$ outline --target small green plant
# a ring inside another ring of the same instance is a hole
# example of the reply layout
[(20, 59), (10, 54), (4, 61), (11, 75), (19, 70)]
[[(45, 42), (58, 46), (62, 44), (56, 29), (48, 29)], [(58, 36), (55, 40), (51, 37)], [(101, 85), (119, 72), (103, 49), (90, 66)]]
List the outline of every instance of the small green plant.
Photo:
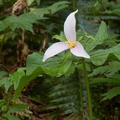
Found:
[[(55, 3), (54, 1), (26, 0), (29, 8), (27, 12), (17, 16), (11, 14), (7, 15), (3, 14), (8, 5), (4, 3), (9, 2), (9, 7), (11, 7), (16, 1), (11, 2), (6, 0), (0, 2), (2, 12), (0, 19), (0, 56), (5, 62), (9, 59), (3, 58), (4, 52), (4, 48), (7, 42), (9, 43), (7, 48), (13, 48), (13, 46), (17, 46), (14, 51), (18, 53), (25, 52), (27, 59), (20, 54), (24, 60), (24, 64), (20, 66), (13, 72), (9, 72), (9, 69), (0, 64), (0, 67), (4, 69), (0, 73), (0, 85), (2, 95), (2, 99), (0, 101), (0, 119), (5, 120), (19, 120), (23, 118), (21, 116), (17, 116), (17, 112), (23, 111), (29, 107), (29, 105), (16, 103), (20, 94), (25, 94), (21, 92), (27, 86), (29, 87), (25, 89), (33, 90), (29, 94), (30, 97), (41, 103), (42, 102), (46, 103), (42, 109), (45, 113), (49, 112), (48, 118), (60, 115), (64, 117), (64, 120), (104, 120), (102, 119), (111, 120), (119, 119), (119, 115), (120, 111), (119, 107), (120, 83), (120, 74), (119, 76), (120, 68), (120, 52), (119, 35), (114, 33), (114, 29), (110, 26), (118, 25), (113, 21), (119, 19), (119, 4), (116, 2), (109, 2), (108, 0), (90, 1), (77, 1), (73, 0), (71, 3), (66, 1), (59, 1)], [(68, 10), (64, 11), (63, 9), (70, 6), (67, 5), (72, 5), (75, 12), (71, 13), (73, 15), (71, 19), (67, 19), (64, 24), (64, 32), (61, 32), (64, 19), (70, 11)], [(24, 43), (22, 47), (27, 47), (28, 49), (23, 49), (19, 52), (19, 48), (16, 44), (19, 39)], [(76, 12), (77, 26), (78, 30), (75, 29), (75, 20), (74, 16)], [(33, 48), (37, 49), (38, 52), (28, 51)], [(119, 26), (118, 26), (115, 32), (119, 33)], [(35, 84), (33, 80), (38, 80), (37, 85)], [(41, 51), (48, 47), (45, 53)], [(41, 7), (41, 3), (43, 3), (45, 7)], [(75, 11), (77, 5), (79, 11)], [(59, 13), (60, 9), (64, 12)], [(60, 32), (60, 35), (56, 34)], [(49, 3), (54, 3), (53, 5)]]

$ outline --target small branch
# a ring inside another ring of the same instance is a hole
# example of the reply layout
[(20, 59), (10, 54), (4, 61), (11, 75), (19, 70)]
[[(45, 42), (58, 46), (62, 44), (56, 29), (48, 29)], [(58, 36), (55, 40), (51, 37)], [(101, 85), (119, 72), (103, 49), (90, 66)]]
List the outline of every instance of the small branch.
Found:
[(9, 92), (7, 93), (8, 97), (7, 101), (8, 99), (7, 103), (7, 107), (9, 110), (9, 106), (12, 101), (12, 96), (13, 86), (10, 86), (9, 91)]

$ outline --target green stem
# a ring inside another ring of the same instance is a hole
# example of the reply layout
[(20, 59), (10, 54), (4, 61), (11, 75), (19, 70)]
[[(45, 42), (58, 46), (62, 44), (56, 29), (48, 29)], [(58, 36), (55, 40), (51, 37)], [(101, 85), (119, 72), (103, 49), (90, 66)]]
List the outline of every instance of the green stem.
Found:
[(93, 120), (92, 105), (91, 100), (90, 90), (88, 78), (88, 74), (87, 73), (85, 60), (83, 58), (82, 62), (83, 64), (84, 74), (86, 87), (88, 97), (88, 101), (89, 113), (90, 120)]
[(22, 33), (22, 43), (24, 43), (25, 37), (25, 30), (23, 28)]
[(76, 9), (76, 0), (72, 0), (72, 6), (74, 8), (72, 8), (74, 12)]
[(70, 59), (71, 53), (70, 51), (67, 51), (65, 55), (61, 61), (60, 63), (62, 63), (66, 62), (69, 57)]
[[(79, 74), (79, 80), (80, 92), (80, 103), (82, 111), (83, 120), (84, 120), (84, 109), (83, 102), (83, 98), (82, 85), (82, 80), (80, 76), (80, 70), (78, 70)], [(81, 111), (80, 110), (80, 112), (81, 112)]]
[(7, 32), (5, 32), (3, 39), (1, 42), (0, 51), (0, 55), (2, 59), (2, 50), (4, 42), (6, 35)]
[(12, 95), (13, 85), (12, 87), (11, 85), (10, 90), (8, 94), (8, 98), (7, 107), (9, 110), (9, 106), (12, 99)]

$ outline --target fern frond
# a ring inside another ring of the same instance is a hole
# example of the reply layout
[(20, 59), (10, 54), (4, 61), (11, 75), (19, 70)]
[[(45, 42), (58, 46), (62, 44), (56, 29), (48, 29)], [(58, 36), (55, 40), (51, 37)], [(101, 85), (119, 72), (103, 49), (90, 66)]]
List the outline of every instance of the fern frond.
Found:
[(93, 70), (93, 71), (89, 76), (89, 77), (94, 76), (100, 74), (107, 74), (107, 77), (109, 77), (116, 73), (118, 73), (118, 72), (120, 69), (119, 65), (120, 67), (120, 62), (116, 61), (113, 61), (108, 64), (110, 65), (105, 66), (101, 66)]
[(49, 93), (49, 97), (51, 105), (47, 108), (50, 109), (52, 108), (57, 109), (63, 109), (61, 110), (65, 112), (64, 113), (68, 114), (78, 111), (79, 106), (80, 108), (79, 104), (80, 100), (79, 102), (79, 94), (80, 94), (78, 90), (79, 85), (78, 84), (76, 79), (74, 78), (70, 79), (70, 77), (66, 79), (62, 78), (61, 81), (61, 83), (57, 85), (52, 87), (51, 91)]
[[(90, 83), (93, 84), (97, 83), (95, 84), (104, 83), (109, 83), (113, 85), (120, 85), (120, 81), (116, 79), (108, 78), (95, 78), (93, 79), (92, 80)], [(120, 76), (119, 75), (119, 77), (120, 77)]]
[(46, 8), (41, 8), (35, 9), (29, 12), (30, 13), (25, 13), (17, 17), (13, 15), (11, 16), (10, 16), (2, 21), (0, 21), (0, 31), (3, 31), (8, 27), (12, 30), (14, 31), (15, 29), (19, 29), (18, 28), (27, 30), (31, 32), (34, 32), (32, 26), (33, 28), (33, 23), (37, 23), (37, 20), (46, 19), (46, 17), (43, 17), (43, 15), (48, 14), (53, 14), (58, 11), (64, 8), (68, 7), (68, 3), (70, 2), (64, 1), (60, 2), (58, 2)]
[(115, 87), (111, 89), (107, 92), (102, 95), (103, 96), (105, 97), (101, 100), (103, 101), (109, 99), (109, 100), (118, 95), (120, 95), (120, 85), (119, 87)]

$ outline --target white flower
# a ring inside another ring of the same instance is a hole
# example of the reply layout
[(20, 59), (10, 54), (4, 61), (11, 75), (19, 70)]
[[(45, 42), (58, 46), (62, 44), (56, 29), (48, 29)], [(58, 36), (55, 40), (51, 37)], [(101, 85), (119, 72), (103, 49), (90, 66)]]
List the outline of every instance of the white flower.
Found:
[(44, 61), (49, 58), (59, 53), (68, 49), (70, 49), (70, 52), (74, 55), (79, 57), (90, 58), (90, 57), (84, 49), (81, 43), (77, 41), (76, 40), (76, 22), (75, 15), (78, 11), (77, 9), (76, 11), (71, 13), (67, 18), (64, 24), (64, 33), (67, 40), (66, 42), (58, 42), (51, 45), (46, 51), (44, 55), (43, 60)]

